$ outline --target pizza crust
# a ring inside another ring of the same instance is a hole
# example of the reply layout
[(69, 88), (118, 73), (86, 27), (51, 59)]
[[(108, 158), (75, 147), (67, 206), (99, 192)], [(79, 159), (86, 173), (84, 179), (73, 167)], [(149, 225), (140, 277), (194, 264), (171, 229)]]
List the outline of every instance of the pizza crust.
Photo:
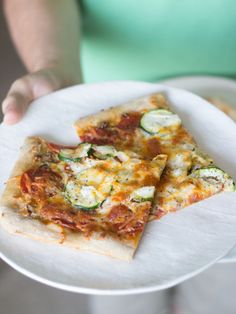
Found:
[(215, 106), (226, 114), (230, 117), (235, 121), (236, 121), (236, 110), (232, 106), (225, 102), (219, 99), (212, 97), (206, 97), (206, 100), (213, 104)]
[(9, 180), (7, 181), (5, 189), (0, 200), (0, 206), (5, 206), (15, 208), (17, 207), (17, 203), (16, 198), (18, 194), (19, 196), (20, 190), (19, 185), (17, 177), (18, 176), (31, 167), (37, 164), (33, 158), (36, 154), (40, 152), (42, 143), (41, 139), (37, 137), (30, 137), (25, 140), (24, 144), (21, 148), (19, 158), (15, 165), (13, 169)]
[(131, 260), (135, 251), (135, 247), (132, 247), (109, 236), (102, 238), (100, 234), (94, 232), (89, 238), (85, 238), (83, 233), (67, 232), (63, 241), (62, 229), (57, 225), (53, 224), (47, 225), (35, 219), (25, 217), (17, 213), (17, 211), (11, 208), (0, 206), (0, 225), (8, 232), (12, 234), (24, 236), (31, 239), (39, 241), (46, 244), (54, 244), (63, 245), (63, 246), (80, 250), (93, 252), (111, 257), (129, 261)]
[(168, 109), (169, 107), (166, 100), (162, 94), (155, 94), (143, 97), (118, 106), (107, 109), (80, 119), (75, 123), (75, 127), (78, 133), (79, 133), (88, 127), (94, 126), (98, 126), (102, 122), (110, 120), (115, 122), (123, 114), (132, 111), (136, 111), (138, 112), (144, 110), (149, 110), (159, 108), (164, 108)]
[(89, 238), (86, 238), (83, 233), (67, 232), (64, 241), (62, 241), (63, 234), (60, 226), (52, 223), (48, 225), (36, 219), (25, 217), (18, 213), (19, 205), (16, 197), (20, 194), (19, 179), (14, 178), (33, 166), (37, 164), (33, 157), (42, 150), (43, 145), (45, 142), (43, 139), (35, 137), (31, 137), (27, 138), (21, 150), (19, 158), (12, 172), (11, 177), (7, 183), (3, 194), (0, 201), (0, 224), (4, 229), (10, 233), (20, 235), (46, 243), (55, 243), (63, 245), (67, 247), (94, 252), (116, 258), (126, 260), (131, 260), (136, 248), (136, 245), (119, 240), (107, 235), (103, 237), (98, 233), (94, 232)]

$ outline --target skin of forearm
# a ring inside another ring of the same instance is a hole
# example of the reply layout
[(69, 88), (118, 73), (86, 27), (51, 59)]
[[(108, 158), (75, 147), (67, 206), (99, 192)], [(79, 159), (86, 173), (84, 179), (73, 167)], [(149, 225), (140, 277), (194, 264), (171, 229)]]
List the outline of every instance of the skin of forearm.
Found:
[(4, 11), (8, 24), (12, 39), (21, 58), (26, 67), (29, 72), (34, 72), (44, 68), (48, 68), (58, 65), (66, 71), (79, 74), (81, 80), (79, 57), (80, 20), (79, 15), (79, 9), (75, 0), (4, 0)]

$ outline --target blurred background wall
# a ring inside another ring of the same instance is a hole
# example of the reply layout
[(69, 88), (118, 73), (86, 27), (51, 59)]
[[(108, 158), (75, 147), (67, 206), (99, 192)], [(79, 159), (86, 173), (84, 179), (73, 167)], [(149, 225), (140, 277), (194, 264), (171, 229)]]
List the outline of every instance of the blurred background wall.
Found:
[[(15, 51), (13, 45), (9, 36), (9, 34), (4, 17), (1, 4), (0, 5), (0, 103), (3, 100), (12, 82), (17, 78), (21, 76), (25, 73), (25, 69)], [(0, 114), (0, 119), (2, 119), (2, 111)]]

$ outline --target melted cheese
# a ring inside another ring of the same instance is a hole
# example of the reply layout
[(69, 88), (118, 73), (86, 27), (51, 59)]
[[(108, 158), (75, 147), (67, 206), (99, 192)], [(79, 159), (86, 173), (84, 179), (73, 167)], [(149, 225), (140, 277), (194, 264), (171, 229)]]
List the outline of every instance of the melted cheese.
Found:
[[(112, 207), (118, 204), (123, 204), (127, 206), (134, 212), (139, 206), (133, 201), (131, 196), (134, 191), (149, 185), (150, 180), (156, 184), (165, 165), (166, 160), (166, 156), (160, 154), (160, 158), (156, 158), (153, 162), (137, 158), (135, 154), (131, 154), (120, 152), (122, 157), (123, 161), (112, 157), (102, 160), (87, 157), (78, 162), (69, 162), (68, 164), (71, 170), (71, 173), (67, 174), (68, 178), (67, 198), (78, 207), (80, 201), (84, 204), (89, 204), (89, 208), (95, 207), (98, 204), (96, 211), (102, 215), (108, 214)], [(151, 199), (146, 200), (142, 199), (141, 202), (147, 201), (151, 202)], [(147, 179), (149, 176), (149, 182)], [(152, 189), (155, 189), (154, 185)]]

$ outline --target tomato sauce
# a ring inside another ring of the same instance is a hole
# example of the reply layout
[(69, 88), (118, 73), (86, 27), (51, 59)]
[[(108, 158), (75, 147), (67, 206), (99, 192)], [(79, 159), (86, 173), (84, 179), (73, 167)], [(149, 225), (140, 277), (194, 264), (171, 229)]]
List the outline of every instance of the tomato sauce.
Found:
[(117, 128), (124, 130), (129, 131), (133, 130), (139, 126), (141, 117), (141, 114), (137, 112), (129, 112), (131, 113), (126, 113), (121, 116), (121, 119), (117, 126)]

